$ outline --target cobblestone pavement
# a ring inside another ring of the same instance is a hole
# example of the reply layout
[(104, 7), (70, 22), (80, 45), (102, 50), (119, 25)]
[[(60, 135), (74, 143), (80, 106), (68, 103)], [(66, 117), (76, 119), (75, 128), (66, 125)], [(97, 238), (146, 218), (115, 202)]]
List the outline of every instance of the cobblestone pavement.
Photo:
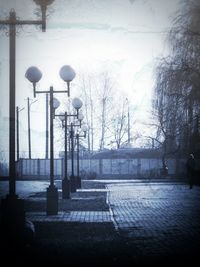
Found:
[(105, 211), (99, 211), (101, 212), (95, 211), (72, 211), (70, 212), (60, 212), (56, 215), (47, 216), (45, 212), (28, 212), (27, 214), (27, 218), (32, 221), (35, 222), (91, 222), (95, 223), (102, 222), (111, 222), (110, 213)]
[[(37, 255), (35, 258), (43, 259), (45, 251), (45, 260), (51, 261), (48, 255), (52, 255), (56, 262), (62, 257), (60, 261), (65, 263), (74, 262), (74, 258), (78, 260), (79, 265), (71, 265), (74, 266), (83, 266), (83, 261), (86, 263), (91, 262), (93, 267), (98, 262), (103, 264), (109, 261), (111, 266), (136, 266), (142, 262), (146, 267), (150, 262), (155, 263), (158, 261), (158, 266), (170, 266), (176, 258), (179, 263), (182, 263), (175, 266), (181, 266), (187, 259), (190, 267), (195, 255), (199, 256), (200, 240), (200, 187), (195, 186), (190, 190), (188, 184), (177, 182), (152, 182), (99, 180), (100, 181), (84, 181), (83, 188), (72, 194), (71, 200), (62, 200), (60, 189), (60, 183), (58, 183), (59, 193), (59, 210), (58, 215), (46, 216), (46, 188), (49, 183), (43, 182), (22, 182), (18, 183), (18, 191), (20, 196), (26, 199), (26, 217), (35, 223), (37, 237), (36, 244), (28, 250), (31, 255)], [(0, 190), (0, 196), (5, 194), (8, 187), (7, 183), (1, 183)], [(77, 249), (80, 257), (77, 258)], [(18, 259), (21, 261), (20, 253)], [(68, 251), (68, 258), (65, 258)], [(168, 265), (163, 265), (166, 261)]]
[(188, 185), (180, 184), (154, 183), (150, 184), (144, 183), (139, 184), (127, 183), (122, 184), (107, 184), (108, 194), (108, 201), (114, 224), (119, 233), (131, 240), (136, 244), (138, 250), (146, 255), (173, 253), (186, 252), (190, 249), (192, 245), (199, 246), (200, 244), (200, 187), (194, 187), (191, 191), (188, 187)]
[(32, 194), (26, 199), (26, 206), (27, 210), (26, 215), (28, 219), (34, 222), (69, 222), (102, 223), (107, 222), (112, 223), (111, 217), (106, 199), (107, 189), (103, 188), (84, 188), (80, 189), (76, 189), (76, 193), (72, 193), (70, 199), (62, 199), (61, 189), (58, 189), (59, 195), (59, 211), (57, 215), (47, 215), (46, 210), (46, 193), (44, 191)]

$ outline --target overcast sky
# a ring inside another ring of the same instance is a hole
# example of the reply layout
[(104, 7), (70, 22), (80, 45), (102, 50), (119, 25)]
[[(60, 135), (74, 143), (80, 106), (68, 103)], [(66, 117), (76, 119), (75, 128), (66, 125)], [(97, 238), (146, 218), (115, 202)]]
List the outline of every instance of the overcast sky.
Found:
[[(63, 84), (58, 75), (59, 70), (62, 65), (69, 64), (75, 69), (77, 76), (82, 72), (94, 73), (104, 70), (112, 72), (118, 84), (118, 89), (124, 91), (131, 103), (139, 105), (138, 116), (143, 119), (148, 116), (153, 85), (154, 81), (153, 74), (156, 58), (168, 54), (168, 47), (166, 41), (166, 35), (171, 26), (172, 18), (180, 6), (181, 1), (177, 0), (63, 0), (55, 0), (48, 10), (47, 32), (42, 33), (39, 27), (30, 26), (18, 27), (17, 42), (17, 51), (16, 104), (22, 107), (26, 105), (25, 98), (32, 97), (31, 87), (25, 79), (24, 74), (27, 68), (32, 65), (38, 66), (43, 71), (43, 78), (40, 84), (40, 88), (48, 88), (51, 84), (56, 88), (62, 88)], [(8, 116), (8, 58), (9, 54), (8, 45), (8, 37), (6, 34), (6, 29), (1, 29), (0, 36), (0, 107), (2, 116)], [(0, 0), (0, 20), (4, 19), (8, 17), (11, 8), (15, 9), (19, 19), (37, 19), (37, 8), (34, 2), (30, 0)], [(45, 130), (38, 126), (37, 111), (42, 107), (37, 103), (33, 104), (33, 112), (36, 116), (31, 127), (35, 130)], [(40, 118), (40, 122), (44, 127), (44, 121), (45, 117)], [(78, 96), (77, 88), (71, 95)]]

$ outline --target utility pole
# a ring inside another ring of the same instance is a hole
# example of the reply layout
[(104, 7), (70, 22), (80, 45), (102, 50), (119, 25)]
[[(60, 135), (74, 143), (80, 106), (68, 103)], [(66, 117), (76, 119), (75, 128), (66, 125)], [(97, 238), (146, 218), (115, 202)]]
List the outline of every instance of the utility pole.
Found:
[(46, 31), (46, 13), (47, 5), (51, 4), (54, 0), (45, 1), (39, 0), (35, 0), (36, 4), (40, 5), (42, 14), (42, 19), (38, 20), (19, 20), (14, 9), (11, 10), (9, 14), (9, 18), (5, 20), (0, 20), (0, 25), (8, 25), (9, 29), (8, 35), (9, 37), (9, 193), (4, 200), (2, 198), (1, 226), (3, 227), (6, 238), (16, 239), (20, 239), (25, 238), (24, 234), (25, 226), (25, 215), (24, 200), (19, 198), (16, 192), (16, 177), (15, 154), (15, 114), (16, 104), (15, 100), (16, 96), (16, 27), (19, 25), (42, 25), (42, 31)]
[(29, 159), (31, 159), (31, 127), (30, 123), (31, 125), (30, 118), (30, 108), (31, 104), (35, 103), (37, 100), (30, 102), (30, 98), (28, 96), (27, 101), (27, 109), (28, 125), (28, 149)]
[(19, 112), (23, 110), (24, 108), (19, 109), (18, 105), (16, 108), (16, 115), (17, 119), (16, 117), (17, 129), (17, 161), (19, 161)]
[(48, 93), (46, 93), (46, 145), (45, 154), (45, 158), (48, 159), (49, 149), (49, 128), (48, 130), (49, 124), (49, 119), (48, 121), (49, 113), (48, 115), (49, 111), (48, 113), (49, 108), (48, 101)]
[(27, 105), (28, 119), (28, 145), (29, 159), (31, 159), (31, 138), (30, 123), (30, 100), (28, 96), (27, 101)]
[(19, 161), (19, 108), (17, 105), (16, 110), (17, 122), (16, 120), (17, 123), (17, 161)]
[(129, 105), (128, 108), (128, 143), (130, 146), (130, 118)]
[(128, 147), (130, 147), (130, 138), (131, 140), (130, 133), (130, 118), (129, 103), (128, 98), (126, 98), (127, 104), (128, 105), (127, 109), (127, 113), (128, 125), (128, 133), (127, 131), (128, 137)]

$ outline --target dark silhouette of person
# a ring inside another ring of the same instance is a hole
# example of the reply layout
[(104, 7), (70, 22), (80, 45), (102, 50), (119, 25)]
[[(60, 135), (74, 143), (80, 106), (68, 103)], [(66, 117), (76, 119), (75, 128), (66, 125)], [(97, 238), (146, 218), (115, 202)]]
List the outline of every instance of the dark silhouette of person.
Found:
[(163, 165), (163, 173), (165, 176), (168, 175), (168, 168), (165, 162)]
[(186, 164), (187, 170), (187, 177), (189, 182), (189, 186), (191, 190), (194, 184), (195, 172), (195, 159), (193, 154), (189, 154), (191, 155), (189, 157)]

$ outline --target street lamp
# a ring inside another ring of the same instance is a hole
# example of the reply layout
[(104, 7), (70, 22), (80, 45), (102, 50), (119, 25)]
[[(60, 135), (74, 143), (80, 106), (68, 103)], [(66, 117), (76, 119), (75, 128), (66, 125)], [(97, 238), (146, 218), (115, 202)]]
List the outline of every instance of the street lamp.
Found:
[(59, 115), (55, 115), (58, 116), (62, 123), (62, 126), (65, 130), (65, 134), (64, 132), (65, 138), (64, 137), (65, 143), (64, 158), (64, 177), (62, 181), (62, 198), (65, 199), (70, 199), (70, 179), (68, 177), (67, 153), (67, 112), (63, 113), (65, 114), (61, 113)]
[[(50, 184), (48, 188), (47, 189), (47, 215), (56, 215), (58, 212), (58, 190), (54, 184), (54, 137), (53, 120), (55, 117), (55, 110), (59, 105), (60, 104), (58, 100), (54, 98), (54, 93), (66, 93), (70, 96), (70, 83), (73, 79), (75, 76), (75, 72), (70, 70), (74, 70), (70, 67), (71, 68), (61, 68), (62, 72), (62, 76), (60, 75), (63, 80), (68, 83), (67, 84), (68, 90), (64, 90), (60, 91), (54, 90), (52, 86), (51, 86), (49, 91), (38, 91), (36, 90), (36, 86), (37, 82), (41, 79), (42, 75), (41, 71), (37, 68), (37, 67), (33, 66), (26, 71), (25, 76), (33, 85), (33, 93), (35, 97), (37, 95), (35, 94), (49, 93), (50, 97)], [(67, 72), (69, 73), (65, 73), (65, 71)]]
[(0, 20), (0, 25), (9, 25), (9, 34), (8, 32), (9, 40), (9, 193), (6, 198), (7, 199), (2, 199), (2, 214), (1, 219), (2, 225), (8, 232), (12, 240), (14, 237), (21, 238), (21, 234), (26, 227), (25, 221), (26, 221), (25, 217), (24, 200), (18, 198), (18, 196), (16, 193), (16, 181), (15, 150), (15, 112), (16, 78), (16, 27), (19, 25), (42, 25), (42, 31), (46, 31), (46, 12), (47, 6), (51, 4), (53, 1), (44, 0), (38, 1), (36, 3), (40, 5), (42, 13), (42, 20), (20, 20), (17, 18), (15, 10), (11, 9), (8, 19), (4, 20)]
[(84, 115), (81, 113), (79, 113), (78, 116), (78, 120), (80, 124), (80, 128), (82, 125), (82, 120), (84, 119)]
[[(76, 192), (76, 177), (74, 175), (74, 126), (79, 126), (80, 128), (80, 125), (74, 125), (71, 121), (70, 126), (70, 130), (71, 146), (71, 174), (70, 178), (71, 182), (71, 192)], [(82, 106), (82, 101), (78, 98), (74, 98), (72, 102), (73, 107), (76, 109), (77, 113), (77, 114), (73, 116), (76, 116), (77, 119), (79, 115), (79, 110)], [(69, 115), (72, 116), (74, 115)]]
[(60, 102), (57, 98), (53, 97), (53, 114), (55, 119), (55, 110), (60, 106)]
[(61, 78), (67, 83), (68, 91), (68, 96), (70, 96), (70, 82), (74, 79), (76, 74), (74, 70), (70, 67), (72, 66), (66, 65), (65, 65), (61, 68), (59, 73)]
[(85, 125), (83, 125), (81, 129), (82, 130), (84, 134), (82, 135), (79, 134), (79, 132), (78, 130), (76, 135), (77, 143), (77, 188), (81, 188), (81, 181), (80, 172), (79, 161), (80, 163), (79, 158), (80, 160), (79, 155), (79, 147), (80, 143), (79, 142), (79, 138), (82, 137), (86, 138), (87, 126)]
[(82, 137), (86, 138), (87, 128), (86, 124), (85, 126), (84, 124), (81, 129), (83, 131), (84, 135)]
[[(82, 113), (79, 113), (79, 111), (83, 104), (81, 100), (77, 97), (72, 100), (72, 105), (75, 109), (76, 110), (76, 114), (68, 114), (66, 111), (65, 114), (55, 115), (58, 116), (62, 122), (62, 126), (65, 127), (65, 174), (64, 178), (62, 182), (62, 186), (63, 198), (70, 198), (68, 191), (69, 187), (71, 192), (75, 192), (76, 190), (76, 179), (74, 175), (74, 142), (73, 138), (74, 134), (74, 129), (72, 128), (76, 126), (81, 127), (81, 124), (75, 125), (77, 124), (70, 123), (70, 125), (68, 125), (68, 117), (73, 117), (78, 118), (79, 121), (80, 123), (83, 118)], [(67, 159), (67, 128), (70, 127), (70, 131), (71, 149), (71, 174), (70, 179), (68, 179), (67, 174), (67, 166), (68, 168)]]
[[(74, 142), (73, 144), (74, 140), (74, 127), (80, 127), (81, 129), (81, 124), (84, 117), (82, 113), (77, 113), (77, 117), (79, 124), (74, 124), (72, 125), (71, 123), (71, 159), (72, 169), (72, 173), (71, 178), (73, 182), (72, 183), (73, 185), (71, 191), (74, 192), (75, 192), (78, 187), (79, 189), (79, 184), (80, 184), (79, 180), (79, 176), (78, 171), (76, 176), (74, 176)], [(79, 165), (79, 160), (77, 160), (77, 167), (79, 170), (78, 163)], [(79, 141), (80, 140), (77, 140), (77, 144)], [(75, 136), (76, 138), (76, 135)]]
[(42, 31), (45, 31), (46, 27), (46, 19), (45, 21), (46, 14), (47, 6), (53, 3), (55, 1), (53, 0), (33, 0), (36, 4), (40, 6), (42, 14)]
[[(54, 116), (58, 116), (62, 123), (62, 127), (65, 128), (65, 153), (64, 160), (65, 158), (64, 171), (64, 178), (62, 181), (62, 193), (63, 199), (70, 198), (70, 191), (73, 192), (75, 192), (76, 188), (76, 186), (74, 174), (74, 169), (73, 154), (73, 150), (71, 150), (72, 159), (71, 164), (72, 162), (72, 174), (70, 178), (71, 179), (68, 179), (67, 168), (68, 168), (67, 157), (67, 129), (68, 127), (73, 128), (71, 125), (72, 124), (68, 125), (68, 117), (76, 117), (80, 123), (80, 125), (75, 125), (75, 124), (72, 126), (77, 126), (81, 127), (81, 122), (83, 118), (83, 117), (82, 113), (79, 113), (79, 110), (82, 106), (82, 102), (79, 98), (75, 98), (72, 100), (72, 104), (73, 106), (76, 110), (76, 114), (68, 114), (66, 111), (63, 115), (63, 113), (58, 114), (60, 115), (56, 115)], [(71, 147), (74, 149), (74, 144), (72, 143)], [(72, 134), (73, 129), (69, 132)]]

